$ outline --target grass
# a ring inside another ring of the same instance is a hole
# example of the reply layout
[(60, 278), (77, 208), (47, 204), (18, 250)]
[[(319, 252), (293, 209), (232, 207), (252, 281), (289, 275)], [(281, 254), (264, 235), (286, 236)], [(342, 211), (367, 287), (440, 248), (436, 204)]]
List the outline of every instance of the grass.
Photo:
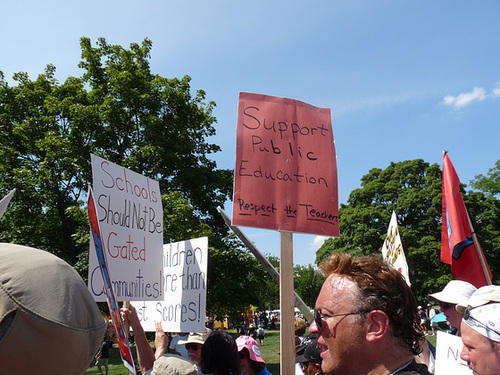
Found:
[(266, 361), (266, 367), (272, 374), (276, 375), (280, 375), (280, 353), (279, 355), (280, 347), (280, 336), (279, 325), (277, 330), (266, 330), (266, 333), (263, 345), (260, 345), (261, 354), (262, 358)]
[[(279, 324), (277, 330), (266, 330), (266, 334), (264, 342), (260, 347), (262, 357), (266, 362), (268, 370), (274, 375), (280, 375), (280, 337)], [(128, 371), (122, 363), (119, 355), (119, 351), (115, 344), (115, 346), (111, 351), (109, 363), (109, 375), (128, 375)], [(94, 361), (85, 374), (88, 375), (98, 375), (97, 367), (94, 365), (95, 361)], [(436, 336), (425, 336), (435, 347), (436, 343)], [(234, 329), (227, 331), (235, 338), (239, 336)], [(132, 353), (135, 360), (136, 356), (135, 347), (132, 347)]]
[[(119, 351), (117, 344), (115, 344), (111, 350), (110, 355), (108, 369), (108, 375), (128, 375), (129, 373), (125, 366), (123, 364), (120, 356)], [(99, 373), (97, 367), (94, 360), (88, 369), (85, 373), (87, 375), (98, 375)], [(136, 358), (135, 347), (132, 347), (132, 353), (134, 357), (134, 361)], [(104, 368), (101, 369), (105, 375)]]

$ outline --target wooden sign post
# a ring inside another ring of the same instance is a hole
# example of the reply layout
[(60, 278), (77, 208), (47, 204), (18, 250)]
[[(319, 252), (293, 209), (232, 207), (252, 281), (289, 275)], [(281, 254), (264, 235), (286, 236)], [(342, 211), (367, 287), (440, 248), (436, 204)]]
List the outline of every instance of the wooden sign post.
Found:
[(294, 335), (294, 314), (293, 293), (294, 289), (293, 280), (293, 233), (289, 232), (280, 232), (280, 354), (280, 374), (293, 374), (295, 362)]

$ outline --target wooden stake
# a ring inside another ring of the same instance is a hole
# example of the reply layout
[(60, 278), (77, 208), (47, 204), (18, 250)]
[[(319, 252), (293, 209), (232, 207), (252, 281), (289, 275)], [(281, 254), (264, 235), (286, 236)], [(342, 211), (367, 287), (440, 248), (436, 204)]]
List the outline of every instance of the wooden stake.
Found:
[(294, 344), (295, 346), (294, 328), (293, 279), (293, 232), (280, 232), (280, 354), (280, 375), (287, 375), (294, 374), (295, 355)]

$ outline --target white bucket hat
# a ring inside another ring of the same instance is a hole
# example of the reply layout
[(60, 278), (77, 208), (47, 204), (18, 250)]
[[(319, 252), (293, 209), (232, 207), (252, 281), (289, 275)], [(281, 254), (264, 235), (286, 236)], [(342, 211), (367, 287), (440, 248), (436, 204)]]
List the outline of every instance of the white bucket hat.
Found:
[(459, 280), (451, 280), (445, 287), (441, 292), (430, 294), (430, 297), (439, 301), (452, 304), (466, 304), (472, 294), (476, 291), (476, 287), (469, 283), (465, 281)]

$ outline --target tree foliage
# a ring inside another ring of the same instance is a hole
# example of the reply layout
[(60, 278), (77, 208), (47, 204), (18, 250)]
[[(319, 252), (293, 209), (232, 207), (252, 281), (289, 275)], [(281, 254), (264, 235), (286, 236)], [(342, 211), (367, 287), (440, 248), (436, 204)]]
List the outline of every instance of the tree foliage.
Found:
[(487, 177), (481, 174), (477, 175), (473, 181), (471, 181), (471, 185), (473, 188), (483, 192), (483, 193), (489, 197), (500, 197), (500, 160), (497, 160), (494, 167), (489, 170)]
[[(328, 239), (318, 251), (316, 261), (319, 262), (333, 252), (345, 251), (357, 255), (372, 254), (380, 254), (392, 212), (396, 211), (399, 229), (403, 247), (409, 267), (412, 288), (417, 297), (422, 300), (430, 293), (439, 290), (453, 277), (449, 265), (440, 262), (442, 198), (442, 172), (437, 164), (430, 165), (420, 159), (392, 163), (384, 170), (377, 168), (371, 169), (361, 180), (361, 188), (352, 191), (347, 204), (342, 204), (339, 211), (340, 221), (340, 239)], [(500, 269), (498, 234), (499, 220), (498, 200), (492, 197), (487, 198), (481, 193), (465, 194), (464, 199), (473, 223), (477, 223), (476, 230), (492, 271)]]
[(84, 202), (87, 186), (91, 181), (90, 153), (92, 153), (159, 181), (165, 210), (165, 242), (180, 240), (210, 233), (212, 244), (220, 244), (227, 230), (216, 210), (217, 205), (223, 205), (230, 195), (232, 184), (232, 171), (217, 169), (216, 163), (208, 157), (219, 150), (219, 146), (206, 142), (215, 132), (212, 112), (215, 102), (205, 102), (205, 93), (201, 89), (192, 94), (189, 77), (168, 79), (151, 73), (149, 62), (152, 41), (146, 39), (140, 44), (131, 44), (129, 49), (109, 44), (103, 39), (99, 39), (94, 47), (88, 38), (81, 38), (82, 59), (79, 65), (85, 71), (81, 77), (69, 77), (61, 85), (55, 78), (55, 67), (50, 65), (36, 80), (31, 80), (26, 73), (16, 73), (13, 78), (17, 85), (11, 87), (0, 72), (0, 172), (0, 193), (5, 194), (13, 188), (17, 189), (10, 207), (0, 224), (0, 240), (24, 244), (53, 252), (81, 270), (85, 268), (88, 245), (88, 226)]
[[(279, 285), (267, 272), (259, 262), (243, 245), (234, 235), (230, 234), (226, 239), (227, 246), (223, 247), (210, 249), (209, 253), (208, 276), (207, 312), (220, 318), (227, 314), (231, 317), (233, 323), (237, 321), (238, 314), (247, 310), (250, 305), (257, 306), (262, 310), (278, 307), (279, 303)], [(277, 259), (273, 257), (267, 257), (277, 269)]]

